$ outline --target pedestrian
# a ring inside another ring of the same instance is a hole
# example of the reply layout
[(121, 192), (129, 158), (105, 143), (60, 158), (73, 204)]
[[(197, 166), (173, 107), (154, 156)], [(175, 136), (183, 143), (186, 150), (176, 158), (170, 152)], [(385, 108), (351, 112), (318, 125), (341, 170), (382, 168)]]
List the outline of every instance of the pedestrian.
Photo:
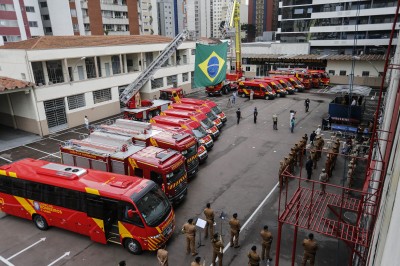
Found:
[(195, 246), (195, 242), (196, 228), (194, 224), (193, 223), (193, 219), (189, 219), (183, 226), (182, 228), (182, 232), (185, 234), (186, 238), (186, 247), (187, 253), (188, 255), (191, 251), (192, 256), (194, 256), (198, 254), (196, 251)]
[(308, 260), (310, 261), (310, 266), (314, 266), (315, 260), (315, 256), (318, 249), (318, 245), (316, 241), (314, 240), (314, 236), (311, 232), (308, 236), (308, 239), (304, 239), (302, 244), (304, 248), (304, 253), (302, 262), (302, 266), (305, 266)]
[(351, 105), (352, 106), (356, 106), (357, 104), (357, 102), (355, 98), (353, 98)]
[(254, 118), (254, 122), (256, 125), (258, 113), (257, 107), (254, 107), (254, 113), (253, 111)]
[(317, 129), (315, 131), (316, 135), (320, 135), (321, 133), (321, 125), (318, 125)]
[(237, 93), (235, 90), (232, 94), (232, 104), (234, 105), (236, 102)]
[(247, 254), (249, 255), (247, 255), (249, 259), (248, 264), (248, 266), (259, 266), (260, 258), (258, 254), (256, 252), (256, 246), (252, 246), (251, 251)]
[(273, 121), (273, 128), (274, 130), (278, 130), (277, 126), (278, 118), (276, 114), (274, 113), (272, 117)]
[(326, 187), (326, 183), (328, 180), (328, 176), (325, 170), (326, 169), (322, 169), (322, 171), (319, 178), (321, 191), (320, 194), (325, 194), (326, 192), (325, 193)]
[(293, 133), (295, 124), (295, 118), (293, 117), (290, 122), (290, 125), (291, 133)]
[(85, 114), (84, 120), (84, 124), (86, 129), (89, 130), (89, 121), (87, 116)]
[(216, 264), (215, 262), (218, 257), (218, 265), (221, 266), (222, 266), (223, 252), (224, 244), (223, 246), (222, 240), (217, 232), (213, 236), (212, 243), (213, 249), (212, 266), (215, 266)]
[(191, 266), (202, 266), (200, 265), (201, 259), (201, 257), (197, 256), (193, 262), (192, 261)]
[(241, 114), (240, 108), (238, 108), (236, 112), (237, 118), (237, 124), (241, 123), (240, 122)]
[(308, 158), (305, 166), (307, 173), (307, 179), (310, 180), (311, 178), (313, 166), (313, 161), (311, 157), (312, 156), (308, 156)]
[(168, 266), (168, 253), (166, 249), (166, 245), (162, 245), (157, 251), (157, 258), (160, 266)]
[(238, 244), (240, 228), (240, 222), (237, 218), (237, 213), (234, 213), (233, 216), (229, 222), (230, 227), (231, 231), (230, 246), (236, 248), (240, 247), (240, 245)]
[(261, 260), (267, 259), (265, 260), (272, 261), (272, 259), (270, 256), (270, 252), (272, 241), (273, 239), (272, 234), (269, 230), (268, 232), (268, 227), (266, 224), (260, 234), (262, 239), (262, 243)]
[(308, 97), (305, 101), (305, 112), (308, 112), (309, 110), (310, 99), (309, 101)]
[(232, 106), (231, 102), (231, 98), (233, 97), (229, 97), (228, 100), (227, 107), (231, 107)]
[(314, 145), (314, 140), (316, 136), (317, 135), (315, 131), (313, 131), (310, 135), (310, 144), (313, 145)]
[(118, 264), (118, 266), (126, 266), (126, 262), (124, 261), (120, 261)]
[(211, 210), (210, 203), (207, 203), (203, 213), (205, 213), (204, 214), (206, 218), (205, 234), (205, 238), (209, 237), (208, 236), (208, 233), (210, 233), (210, 237), (212, 237), (214, 234), (214, 212), (212, 208)]
[(297, 111), (291, 110), (290, 111), (290, 120), (291, 122), (292, 118), (295, 118), (296, 112)]

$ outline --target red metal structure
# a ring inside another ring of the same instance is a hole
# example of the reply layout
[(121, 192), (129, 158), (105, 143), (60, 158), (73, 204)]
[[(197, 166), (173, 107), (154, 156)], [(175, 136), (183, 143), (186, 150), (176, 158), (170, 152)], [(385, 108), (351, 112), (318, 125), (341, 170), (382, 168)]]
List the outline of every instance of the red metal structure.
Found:
[[(296, 181), (296, 185), (292, 184), (280, 190), (278, 213), (278, 233), (275, 266), (279, 265), (281, 239), (284, 224), (294, 226), (291, 265), (295, 264), (295, 259), (298, 229), (304, 229), (342, 240), (348, 246), (351, 251), (349, 258), (348, 265), (367, 265), (369, 259), (368, 255), (375, 225), (379, 210), (383, 187), (387, 170), (387, 162), (390, 155), (390, 147), (393, 143), (394, 129), (393, 124), (397, 122), (399, 108), (399, 96), (392, 112), (398, 114), (392, 120), (389, 131), (378, 129), (378, 116), (381, 110), (385, 77), (388, 69), (393, 68), (399, 69), (398, 65), (389, 66), (389, 59), (391, 55), (391, 47), (399, 12), (400, 0), (398, 2), (387, 52), (385, 66), (381, 83), (377, 109), (374, 121), (373, 131), (369, 143), (369, 151), (367, 159), (356, 157), (357, 160), (366, 162), (363, 184), (355, 189), (343, 185), (326, 184), (328, 192), (321, 195), (318, 187), (321, 182), (307, 179), (301, 176), (303, 163), (300, 159), (299, 176), (292, 175), (288, 166), (282, 174), (290, 180)], [(345, 216), (345, 212), (356, 214), (356, 218), (352, 220)]]

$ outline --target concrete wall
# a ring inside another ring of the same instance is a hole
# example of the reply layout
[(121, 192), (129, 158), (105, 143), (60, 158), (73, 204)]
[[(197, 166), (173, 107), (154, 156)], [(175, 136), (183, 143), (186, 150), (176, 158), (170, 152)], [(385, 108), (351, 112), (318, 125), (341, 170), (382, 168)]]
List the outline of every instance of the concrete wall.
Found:
[(52, 35), (56, 36), (69, 35), (74, 35), (73, 27), (72, 22), (69, 4), (69, 1), (47, 1), (48, 9), (49, 11), (52, 30)]
[(292, 55), (305, 54), (309, 54), (310, 50), (310, 43), (270, 43), (260, 42), (258, 43), (242, 43), (242, 53), (244, 58), (246, 54), (258, 54), (262, 55), (269, 54), (277, 54)]
[(0, 49), (0, 76), (10, 77), (12, 78), (29, 81), (33, 81), (33, 75), (30, 74), (27, 63), (25, 57), (26, 53), (24, 50), (20, 50)]
[[(364, 71), (368, 71), (370, 77), (377, 77), (379, 76), (379, 72), (383, 72), (384, 68), (384, 61), (360, 61), (356, 60), (355, 63), (354, 73), (354, 77), (362, 77), (363, 70)], [(350, 75), (352, 66), (352, 61), (346, 60), (348, 61), (344, 61), (332, 60), (327, 62), (326, 72), (327, 71), (328, 73), (330, 69), (331, 70), (335, 71), (335, 75), (339, 75), (339, 74), (341, 70), (346, 71), (346, 75)]]

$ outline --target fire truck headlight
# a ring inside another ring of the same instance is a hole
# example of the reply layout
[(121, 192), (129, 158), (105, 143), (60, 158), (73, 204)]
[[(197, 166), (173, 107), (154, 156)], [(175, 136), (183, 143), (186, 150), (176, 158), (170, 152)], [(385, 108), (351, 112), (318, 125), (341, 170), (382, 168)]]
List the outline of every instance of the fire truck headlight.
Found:
[(169, 173), (165, 176), (168, 178), (171, 178), (173, 175), (173, 173)]
[(187, 150), (185, 150), (181, 152), (182, 155), (186, 155), (188, 153)]
[(199, 140), (200, 144), (204, 144), (206, 142), (202, 139)]
[(149, 237), (152, 239), (157, 239), (161, 237), (163, 235), (161, 234), (157, 234), (159, 235), (151, 236)]

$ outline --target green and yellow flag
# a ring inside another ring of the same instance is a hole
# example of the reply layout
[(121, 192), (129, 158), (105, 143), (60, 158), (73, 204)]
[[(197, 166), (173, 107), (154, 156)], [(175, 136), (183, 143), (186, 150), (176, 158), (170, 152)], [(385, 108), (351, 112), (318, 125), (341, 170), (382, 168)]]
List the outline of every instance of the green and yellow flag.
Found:
[(203, 87), (215, 85), (225, 80), (226, 76), (226, 63), (227, 57), (228, 43), (222, 43), (217, 45), (210, 45), (196, 44), (195, 66), (194, 77), (194, 84), (191, 84), (193, 88)]

